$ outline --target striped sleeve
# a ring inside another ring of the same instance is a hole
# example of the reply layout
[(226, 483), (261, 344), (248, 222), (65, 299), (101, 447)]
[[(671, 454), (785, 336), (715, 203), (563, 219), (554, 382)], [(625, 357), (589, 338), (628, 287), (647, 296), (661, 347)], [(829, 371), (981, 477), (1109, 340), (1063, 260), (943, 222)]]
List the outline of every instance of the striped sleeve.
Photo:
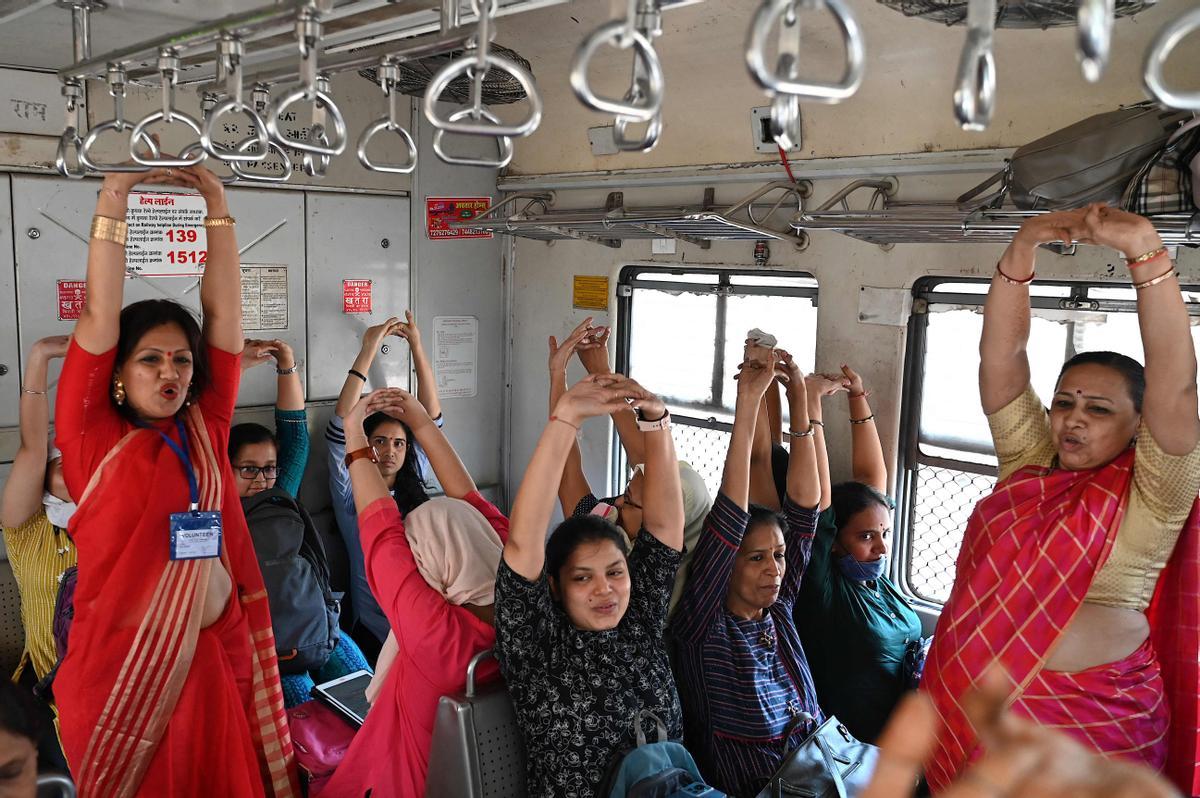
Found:
[(332, 499), (351, 515), (355, 514), (352, 486), (349, 471), (345, 464), (346, 442), (342, 419), (335, 413), (331, 417), (326, 429), (325, 437), (327, 445), (329, 484)]
[(779, 601), (794, 603), (806, 568), (810, 560), (817, 523), (820, 513), (819, 507), (807, 508), (799, 506), (788, 497), (784, 503), (784, 513), (788, 526), (786, 533), (786, 570), (780, 589)]
[(708, 516), (690, 563), (690, 572), (675, 614), (673, 634), (685, 644), (694, 645), (701, 643), (717, 617), (725, 599), (737, 553), (749, 520), (749, 514), (723, 493), (719, 493)]

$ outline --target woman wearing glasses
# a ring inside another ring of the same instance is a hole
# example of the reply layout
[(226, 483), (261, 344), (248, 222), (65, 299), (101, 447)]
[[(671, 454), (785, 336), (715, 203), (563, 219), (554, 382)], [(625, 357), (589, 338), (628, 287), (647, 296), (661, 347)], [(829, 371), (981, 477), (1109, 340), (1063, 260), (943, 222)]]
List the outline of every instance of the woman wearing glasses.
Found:
[[(292, 348), (282, 340), (247, 340), (240, 362), (243, 370), (274, 360), (278, 377), (274, 433), (262, 425), (251, 423), (236, 424), (231, 430), (228, 450), (236, 486), (263, 573), (271, 606), (285, 706), (289, 708), (308, 700), (313, 685), (362, 669), (371, 670), (363, 654), (350, 637), (337, 632), (337, 609), (314, 576), (314, 569), (301, 566), (297, 573), (306, 578), (272, 578), (273, 572), (287, 569), (286, 562), (303, 556), (294, 553), (302, 547), (305, 529), (313, 529), (297, 499), (309, 452), (309, 440), (303, 388)], [(306, 595), (283, 594), (285, 584), (289, 591), (302, 590)], [(292, 553), (281, 567), (281, 553)]]

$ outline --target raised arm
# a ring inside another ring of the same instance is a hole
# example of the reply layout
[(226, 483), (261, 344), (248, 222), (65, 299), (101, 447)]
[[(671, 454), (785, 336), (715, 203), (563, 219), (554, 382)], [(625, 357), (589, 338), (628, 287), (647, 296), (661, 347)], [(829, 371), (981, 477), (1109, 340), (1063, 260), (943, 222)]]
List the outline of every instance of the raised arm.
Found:
[(545, 539), (552, 512), (556, 485), (561, 479), (565, 460), (581, 424), (587, 418), (598, 415), (607, 415), (626, 402), (626, 397), (610, 388), (616, 379), (589, 376), (566, 392), (559, 401), (538, 442), (515, 499), (510, 519), (510, 535), (503, 552), (504, 560), (514, 572), (528, 581), (536, 580), (542, 573), (545, 557)]
[[(363, 427), (364, 420), (374, 412), (381, 411), (398, 418), (403, 418), (405, 411), (402, 389), (382, 388), (365, 395), (349, 409), (344, 417), (346, 453), (352, 453), (370, 446), (369, 441)], [(377, 500), (392, 496), (372, 458), (359, 457), (349, 467), (356, 513), (360, 513)]]
[(424, 403), (403, 389), (389, 389), (399, 400), (384, 410), (407, 424), (428, 458), (431, 466), (445, 494), (452, 498), (462, 499), (477, 489), (475, 483), (442, 430), (437, 426)]
[(787, 373), (786, 388), (791, 428), (789, 432), (791, 443), (787, 476), (787, 497), (794, 504), (802, 508), (818, 508), (822, 497), (822, 488), (818, 469), (817, 454), (815, 446), (816, 426), (812, 424), (809, 416), (807, 391), (804, 375), (789, 353), (780, 351), (783, 370)]
[(775, 510), (780, 510), (781, 500), (775, 482), (773, 456), (773, 446), (774, 442), (770, 407), (772, 402), (779, 404), (779, 386), (777, 382), (769, 386), (760, 403), (756, 419), (750, 455), (749, 478), (749, 501)]
[[(552, 416), (557, 403), (567, 391), (567, 368), (573, 351), (591, 332), (591, 317), (587, 317), (559, 344), (555, 336), (549, 338), (549, 412)], [(582, 498), (592, 492), (583, 470), (581, 453), (576, 439), (573, 443), (566, 459), (557, 491), (563, 515), (569, 517)]]
[(392, 317), (381, 324), (370, 327), (364, 332), (360, 350), (348, 371), (347, 376), (335, 406), (335, 415), (342, 418), (356, 405), (365, 389), (366, 378), (383, 341), (386, 336), (391, 335), (399, 336), (399, 317)]
[(36, 341), (31, 349), (26, 367), (19, 405), (19, 428), (20, 442), (0, 500), (0, 525), (10, 528), (20, 526), (30, 519), (42, 506), (48, 454), (49, 417), (47, 372), (50, 360), (65, 356), (69, 342), (68, 336), (53, 336)]
[(865, 389), (861, 376), (844, 363), (841, 368), (849, 384), (848, 401), (852, 440), (852, 477), (856, 481), (867, 485), (886, 495), (888, 481), (886, 464), (876, 422), (868, 400), (869, 394)]
[(408, 341), (416, 380), (417, 398), (431, 419), (436, 420), (443, 414), (433, 367), (423, 347), (420, 331), (415, 322), (413, 314), (410, 310), (405, 310), (405, 321), (399, 322), (395, 328), (398, 335)]
[(1165, 453), (1176, 456), (1190, 453), (1200, 440), (1200, 420), (1197, 415), (1197, 362), (1187, 312), (1174, 271), (1175, 267), (1153, 225), (1143, 217), (1103, 205), (1093, 205), (1086, 209), (1085, 221), (1091, 241), (1119, 250), (1131, 262), (1149, 254), (1147, 259), (1130, 267), (1136, 293), (1139, 325), (1145, 354), (1145, 388), (1142, 416), (1154, 440)]
[(1022, 225), (997, 265), (985, 303), (983, 326), (980, 344), (980, 393), (984, 412), (989, 415), (1008, 405), (1024, 391), (1030, 382), (1030, 369), (1026, 350), (1030, 331), (1029, 281), (1033, 280), (1036, 248), (1041, 244), (1057, 241), (1075, 242), (1084, 236), (1083, 210), (1051, 213), (1029, 219)]
[(747, 510), (749, 505), (750, 475), (750, 459), (763, 395), (776, 377), (776, 357), (774, 350), (754, 344), (746, 344), (745, 356), (738, 375), (734, 422), (722, 478), (721, 491), (742, 510)]
[[(580, 361), (589, 374), (598, 375), (612, 374), (607, 346), (611, 333), (611, 327), (598, 327), (591, 330), (589, 335), (582, 340), (576, 350)], [(629, 462), (634, 465), (645, 463), (645, 443), (641, 433), (637, 426), (634, 414), (630, 408), (623, 408), (612, 414), (612, 419), (622, 446)]]
[(823, 414), (822, 400), (826, 397), (848, 388), (846, 379), (817, 373), (805, 375), (807, 404), (809, 420), (815, 427), (813, 439), (816, 455), (816, 464), (821, 492), (820, 509), (824, 510), (831, 505), (831, 481)]

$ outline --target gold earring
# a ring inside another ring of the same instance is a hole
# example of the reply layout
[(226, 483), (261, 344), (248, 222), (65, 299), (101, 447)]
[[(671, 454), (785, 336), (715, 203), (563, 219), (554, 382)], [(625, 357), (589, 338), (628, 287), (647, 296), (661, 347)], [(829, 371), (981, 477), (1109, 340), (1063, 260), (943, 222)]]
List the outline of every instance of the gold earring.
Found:
[(125, 387), (119, 377), (114, 377), (113, 381), (112, 396), (116, 404), (120, 406), (124, 404), (126, 397)]

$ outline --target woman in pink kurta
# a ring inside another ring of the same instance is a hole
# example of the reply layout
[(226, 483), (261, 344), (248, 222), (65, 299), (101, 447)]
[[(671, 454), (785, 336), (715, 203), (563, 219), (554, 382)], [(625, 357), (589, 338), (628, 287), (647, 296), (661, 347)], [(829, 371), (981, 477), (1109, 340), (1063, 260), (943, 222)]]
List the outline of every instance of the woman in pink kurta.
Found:
[[(372, 797), (417, 798), (424, 796), (434, 721), (440, 696), (463, 692), (467, 665), (476, 654), (495, 645), (492, 609), (495, 574), (508, 530), (507, 518), (481, 495), (444, 435), (413, 396), (399, 389), (382, 389), (361, 400), (345, 418), (346, 444), (368, 580), (392, 630), (376, 676), (383, 679), (366, 720), (321, 798), (362, 798), (370, 789)], [(362, 423), (367, 413), (381, 411), (407, 423), (426, 454), (448, 498), (430, 500), (402, 518), (374, 463)], [(479, 676), (486, 681), (497, 673), (494, 661), (481, 666)]]

